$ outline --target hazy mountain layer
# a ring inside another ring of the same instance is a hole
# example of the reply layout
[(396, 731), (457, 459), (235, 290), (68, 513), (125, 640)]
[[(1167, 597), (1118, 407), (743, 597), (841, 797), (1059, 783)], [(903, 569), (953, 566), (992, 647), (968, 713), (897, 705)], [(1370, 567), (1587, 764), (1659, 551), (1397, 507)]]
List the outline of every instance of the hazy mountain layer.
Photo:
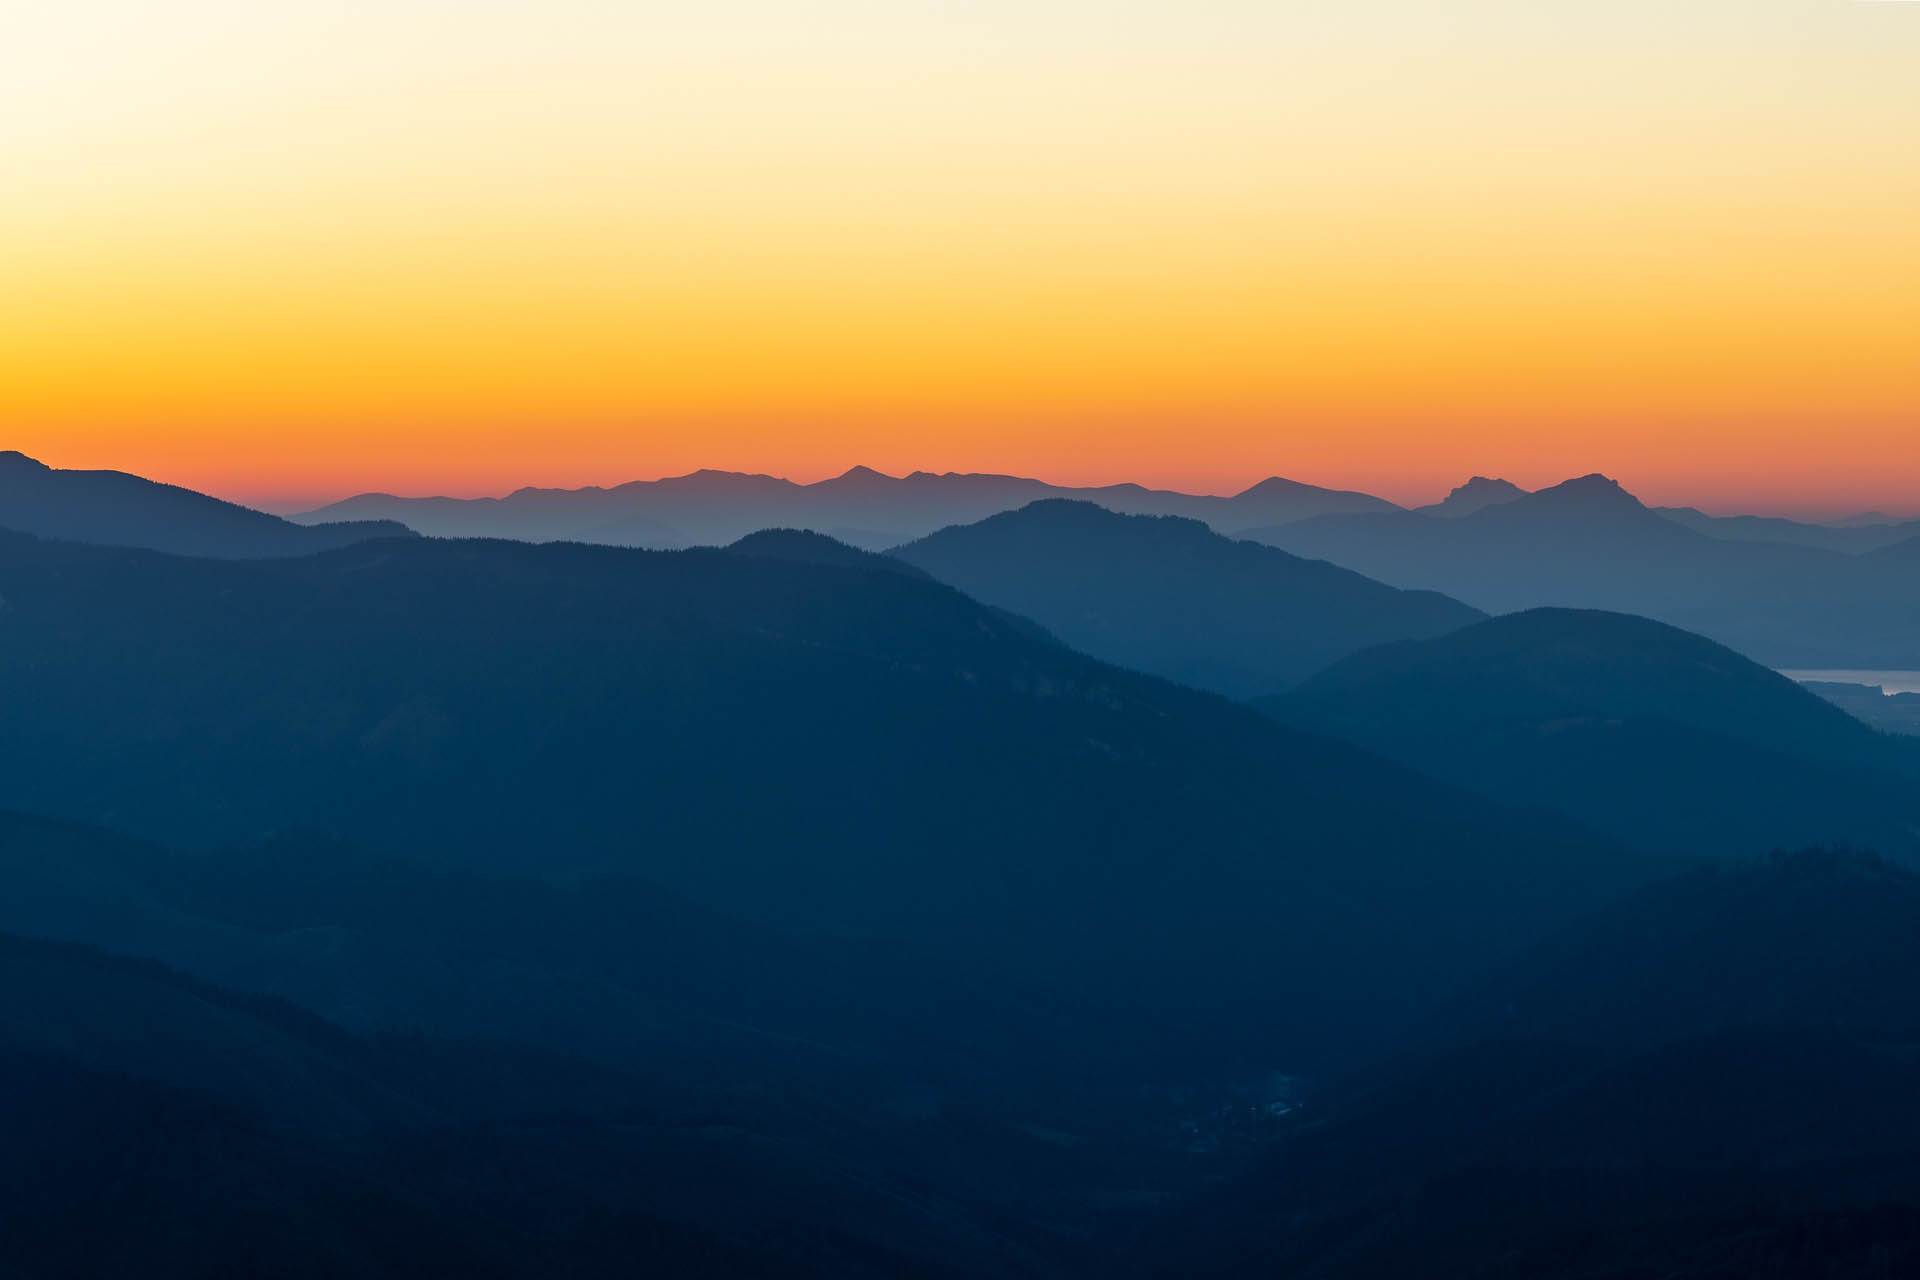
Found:
[(1690, 507), (1653, 509), (1656, 513), (1716, 539), (1727, 541), (1795, 544), (1850, 554), (1864, 554), (1920, 536), (1920, 521), (1883, 521), (1840, 525), (1816, 524), (1782, 518), (1744, 515), (1714, 517)]
[(971, 525), (948, 528), (890, 553), (977, 598), (1035, 619), (1075, 648), (1115, 663), (1239, 698), (1280, 691), (1352, 652), (1388, 641), (1439, 635), (1483, 618), (1481, 613), (1434, 593), (1399, 591), (1324, 562), (1304, 560), (1259, 544), (1221, 537), (1196, 520), (1119, 515), (1089, 503), (1045, 501)]
[(1393, 503), (1361, 493), (1325, 489), (1274, 477), (1231, 497), (1193, 495), (1126, 484), (1078, 489), (1015, 476), (919, 472), (892, 478), (862, 466), (840, 476), (808, 485), (768, 476), (705, 470), (678, 477), (575, 490), (523, 489), (500, 499), (402, 498), (384, 494), (364, 494), (294, 518), (303, 523), (325, 520), (394, 519), (429, 535), (581, 541), (662, 548), (726, 544), (765, 527), (790, 527), (826, 533), (875, 551), (953, 524), (971, 522), (1045, 498), (1076, 498), (1126, 513), (1180, 515), (1205, 521), (1223, 533), (1330, 513), (1397, 510)]
[(1915, 539), (1859, 556), (1786, 543), (1726, 541), (1691, 529), (1649, 509), (1605, 477), (1590, 476), (1445, 521), (1410, 513), (1327, 516), (1250, 533), (1246, 536), (1304, 556), (1326, 559), (1396, 586), (1439, 591), (1492, 613), (1548, 606), (1606, 609), (1649, 616), (1711, 637), (1775, 667), (1920, 667), (1920, 600), (1911, 589)]

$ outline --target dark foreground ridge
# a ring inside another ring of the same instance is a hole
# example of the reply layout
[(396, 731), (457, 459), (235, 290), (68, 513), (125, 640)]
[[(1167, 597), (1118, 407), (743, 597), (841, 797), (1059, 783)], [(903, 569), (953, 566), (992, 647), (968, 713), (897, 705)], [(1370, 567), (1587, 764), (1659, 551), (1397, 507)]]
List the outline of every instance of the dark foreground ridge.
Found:
[(1910, 980), (1920, 959), (1920, 882), (1908, 871), (1850, 852), (1813, 851), (1692, 874), (1648, 890), (1520, 960), (1439, 1024), (1433, 1048), (1329, 1092), (1300, 1111), (1295, 1129), (1249, 1170), (1162, 1221), (1144, 1273), (1166, 1276), (1314, 1275), (1345, 1280), (1415, 1274), (1484, 1277), (1903, 1275), (1920, 1261), (1920, 1065), (1920, 1004)]

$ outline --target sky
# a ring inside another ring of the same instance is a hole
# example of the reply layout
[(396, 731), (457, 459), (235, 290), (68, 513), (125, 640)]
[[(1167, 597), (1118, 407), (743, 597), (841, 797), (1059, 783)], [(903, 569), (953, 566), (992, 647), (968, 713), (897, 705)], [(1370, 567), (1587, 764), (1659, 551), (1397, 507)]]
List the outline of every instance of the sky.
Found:
[(1424, 502), (1475, 472), (1534, 486), (1600, 469), (1652, 501), (1777, 511), (1920, 510), (1920, 2), (1780, 0), (531, 0), (13, 0), (0, 6), (0, 442), (59, 466), (117, 467), (267, 505), (293, 507), (364, 490), (462, 495), (654, 477), (708, 466), (817, 479), (859, 463), (885, 470), (983, 470), (1227, 492), (1271, 474)]

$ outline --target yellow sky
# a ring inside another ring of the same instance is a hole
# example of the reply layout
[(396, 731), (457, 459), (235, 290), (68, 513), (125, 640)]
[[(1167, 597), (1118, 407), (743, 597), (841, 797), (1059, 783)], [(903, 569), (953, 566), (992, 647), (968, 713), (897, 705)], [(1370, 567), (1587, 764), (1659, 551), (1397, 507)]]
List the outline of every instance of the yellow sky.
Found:
[(1609, 3), (1055, 0), (595, 3), (68, 0), (0, 7), (0, 441), (60, 465), (115, 465), (248, 498), (326, 497), (361, 488), (482, 493), (525, 483), (609, 482), (712, 465), (816, 477), (859, 463), (1232, 488), (1274, 472), (1421, 499), (1476, 470), (1535, 484), (1603, 468), (1652, 498), (1797, 508), (1920, 503), (1920, 4), (1819, 0), (1619, 0)]

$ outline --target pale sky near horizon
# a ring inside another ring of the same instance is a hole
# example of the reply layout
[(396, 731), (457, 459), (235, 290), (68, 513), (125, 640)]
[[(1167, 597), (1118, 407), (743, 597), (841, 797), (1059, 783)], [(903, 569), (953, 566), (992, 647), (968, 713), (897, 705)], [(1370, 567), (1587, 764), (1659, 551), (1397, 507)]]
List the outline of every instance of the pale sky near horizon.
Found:
[(296, 502), (366, 489), (480, 494), (531, 484), (609, 483), (711, 466), (819, 478), (860, 462), (886, 470), (990, 470), (1223, 491), (1275, 473), (1422, 502), (1478, 471), (1534, 486), (1601, 469), (1653, 501), (1820, 512), (1920, 503), (1920, 5), (1839, 0), (1615, 0), (1605, 3), (1090, 0), (597, 2), (0, 0), (0, 442), (61, 466), (116, 466), (250, 500)]

